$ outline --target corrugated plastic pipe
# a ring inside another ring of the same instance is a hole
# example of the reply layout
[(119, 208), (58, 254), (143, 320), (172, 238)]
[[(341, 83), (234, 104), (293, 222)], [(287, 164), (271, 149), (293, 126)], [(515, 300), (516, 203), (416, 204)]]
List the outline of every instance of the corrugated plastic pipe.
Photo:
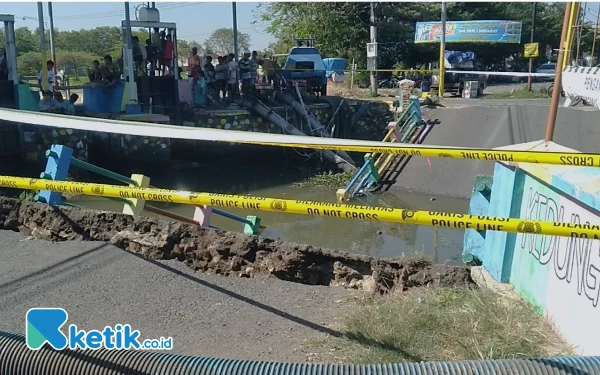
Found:
[(562, 375), (570, 374), (585, 375), (600, 374), (600, 357), (565, 357), (561, 358), (442, 362), (431, 362), (373, 365), (303, 364), (252, 361), (185, 356), (146, 351), (124, 350), (102, 350), (57, 351), (44, 347), (36, 351), (28, 349), (23, 335), (0, 330), (0, 374), (13, 375), (71, 375), (104, 374), (189, 375), (195, 374), (212, 375), (428, 375)]

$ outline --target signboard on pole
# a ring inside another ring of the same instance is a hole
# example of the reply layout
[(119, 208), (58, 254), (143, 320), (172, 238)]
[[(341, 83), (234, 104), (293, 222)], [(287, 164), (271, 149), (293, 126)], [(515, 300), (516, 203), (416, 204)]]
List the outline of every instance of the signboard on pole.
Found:
[(524, 44), (524, 57), (527, 58), (535, 58), (539, 57), (539, 45), (538, 41), (533, 43), (528, 43)]
[[(446, 21), (445, 43), (511, 43), (520, 44), (521, 40), (522, 26), (522, 22), (518, 21), (496, 20), (475, 20), (471, 21)], [(415, 29), (415, 43), (439, 43), (441, 35), (441, 22), (417, 22)]]
[(367, 57), (377, 57), (377, 43), (367, 43)]

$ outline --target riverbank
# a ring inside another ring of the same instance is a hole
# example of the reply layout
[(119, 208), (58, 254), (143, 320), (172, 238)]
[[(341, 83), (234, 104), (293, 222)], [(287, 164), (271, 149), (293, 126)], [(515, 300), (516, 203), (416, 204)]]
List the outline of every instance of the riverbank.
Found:
[[(174, 353), (243, 359), (303, 362), (317, 360), (327, 362), (412, 360), (401, 353), (416, 353), (423, 341), (408, 340), (402, 324), (409, 324), (415, 337), (434, 337), (437, 342), (446, 342), (448, 330), (437, 332), (436, 327), (450, 327), (453, 319), (462, 315), (470, 317), (457, 321), (466, 342), (481, 339), (486, 332), (492, 345), (506, 332), (471, 329), (477, 323), (492, 320), (485, 327), (496, 327), (520, 319), (519, 334), (529, 339), (535, 350), (548, 342), (532, 342), (539, 336), (530, 336), (529, 330), (546, 328), (538, 323), (543, 319), (529, 308), (527, 317), (512, 308), (499, 311), (493, 306), (484, 311), (476, 305), (478, 294), (468, 267), (436, 265), (424, 258), (379, 259), (235, 233), (205, 229), (169, 221), (62, 207), (53, 207), (0, 197), (0, 249), (4, 260), (0, 265), (1, 329), (24, 333), (24, 315), (29, 308), (44, 306), (62, 307), (68, 311), (70, 321), (82, 329), (95, 329), (109, 325), (128, 323), (141, 332), (143, 337), (173, 337)], [(513, 345), (501, 354), (507, 357), (534, 353)], [(382, 349), (382, 335), (395, 340), (394, 345)], [(518, 313), (498, 321), (494, 314), (514, 311)], [(438, 353), (422, 359), (444, 359), (448, 354)], [(466, 353), (462, 359), (476, 359)]]
[(279, 241), (258, 236), (251, 237), (238, 233), (206, 229), (191, 225), (177, 222), (145, 217), (134, 217), (111, 212), (77, 209), (66, 207), (55, 207), (0, 197), (0, 228), (19, 231), (34, 238), (53, 241), (85, 240), (107, 242), (119, 248), (156, 260), (178, 260), (193, 269), (208, 273), (249, 278), (275, 277), (279, 279), (312, 285), (326, 285), (381, 292), (428, 285), (470, 285), (472, 281), (467, 267), (438, 265), (419, 257), (384, 259), (323, 249), (307, 245)]

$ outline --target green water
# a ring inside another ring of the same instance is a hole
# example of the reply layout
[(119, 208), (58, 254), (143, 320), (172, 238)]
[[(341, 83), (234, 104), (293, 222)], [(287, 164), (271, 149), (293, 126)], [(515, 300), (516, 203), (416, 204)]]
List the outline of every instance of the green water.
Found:
[[(261, 234), (266, 237), (355, 253), (387, 258), (420, 253), (433, 257), (439, 263), (447, 262), (454, 263), (460, 262), (463, 242), (464, 231), (452, 229), (367, 221), (329, 217), (320, 217), (272, 212), (256, 212), (233, 209), (224, 210), (237, 216), (256, 215), (260, 217), (262, 224), (267, 227)], [(398, 208), (466, 213), (469, 201), (439, 197), (433, 200), (428, 196), (412, 193), (394, 193), (381, 194), (351, 202), (356, 204), (377, 205)], [(328, 202), (335, 203), (335, 189), (328, 189), (312, 187), (298, 187), (291, 183), (280, 186), (243, 192), (247, 194), (275, 198)], [(101, 198), (80, 196), (73, 199), (72, 203), (89, 208), (121, 212), (122, 207), (119, 203)], [(241, 232), (243, 224), (212, 214), (211, 224), (226, 230)], [(154, 206), (179, 214), (191, 217), (191, 206), (178, 205), (174, 204), (168, 205), (152, 202)], [(203, 191), (200, 183), (180, 182), (169, 187), (181, 190)], [(144, 212), (146, 216), (157, 217), (154, 213)]]

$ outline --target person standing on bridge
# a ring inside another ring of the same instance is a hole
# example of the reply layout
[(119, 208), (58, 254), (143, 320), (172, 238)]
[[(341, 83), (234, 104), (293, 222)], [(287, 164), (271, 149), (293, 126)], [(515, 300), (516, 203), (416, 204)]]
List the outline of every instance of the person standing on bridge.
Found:
[(239, 82), (238, 79), (238, 65), (235, 60), (235, 56), (232, 52), (228, 56), (228, 95), (230, 101), (238, 97)]
[(215, 82), (216, 78), (216, 73), (215, 68), (212, 62), (212, 56), (207, 55), (205, 59), (206, 63), (204, 65), (204, 74), (206, 82), (207, 90), (206, 88), (207, 96), (211, 102), (215, 100), (218, 96), (218, 92), (216, 92), (216, 86)]
[(242, 94), (246, 94), (248, 92), (252, 75), (251, 77), (250, 60), (250, 52), (244, 52), (243, 58), (239, 61), (239, 68), (241, 76), (242, 82)]
[[(160, 72), (160, 60), (163, 60), (162, 59), (159, 54), (161, 50), (162, 45), (161, 40), (161, 36), (159, 28), (154, 28), (154, 31), (151, 36), (151, 44), (153, 51), (153, 61), (152, 68), (154, 69), (158, 69)], [(156, 71), (152, 75), (152, 76), (156, 75)]]
[(165, 75), (167, 66), (170, 74), (174, 75), (176, 73), (175, 71), (178, 67), (178, 63), (175, 61), (173, 61), (174, 51), (174, 44), (170, 34), (166, 36), (166, 38), (163, 59), (164, 63), (163, 70), (163, 75)]
[[(56, 79), (56, 78), (53, 71), (54, 66), (54, 62), (52, 60), (48, 60), (47, 63), (46, 67), (48, 71), (48, 92), (49, 90), (52, 94), (54, 91), (54, 87)], [(40, 89), (40, 91), (43, 91), (42, 79), (43, 75), (41, 70), (38, 76), (38, 81)]]
[(227, 79), (228, 67), (225, 56), (218, 56), (218, 63), (215, 69), (215, 75), (217, 94), (217, 100), (222, 92), (222, 99), (225, 100), (227, 93)]
[(197, 77), (193, 78), (193, 98), (194, 106), (204, 108), (206, 103), (206, 82), (204, 76), (204, 72), (200, 70)]
[(267, 55), (265, 55), (262, 60), (261, 63), (262, 68), (264, 73), (265, 82), (262, 83), (265, 83), (274, 84), (276, 80), (275, 71), (273, 61), (269, 59)]
[(199, 76), (199, 70), (201, 70), (200, 63), (201, 65), (201, 60), (199, 55), (198, 54), (198, 49), (194, 46), (191, 51), (191, 55), (188, 59), (188, 77), (190, 78), (194, 78)]
[(255, 85), (257, 81), (257, 73), (259, 62), (257, 55), (257, 51), (253, 51), (249, 63), (250, 79), (248, 91), (253, 92), (255, 88)]

